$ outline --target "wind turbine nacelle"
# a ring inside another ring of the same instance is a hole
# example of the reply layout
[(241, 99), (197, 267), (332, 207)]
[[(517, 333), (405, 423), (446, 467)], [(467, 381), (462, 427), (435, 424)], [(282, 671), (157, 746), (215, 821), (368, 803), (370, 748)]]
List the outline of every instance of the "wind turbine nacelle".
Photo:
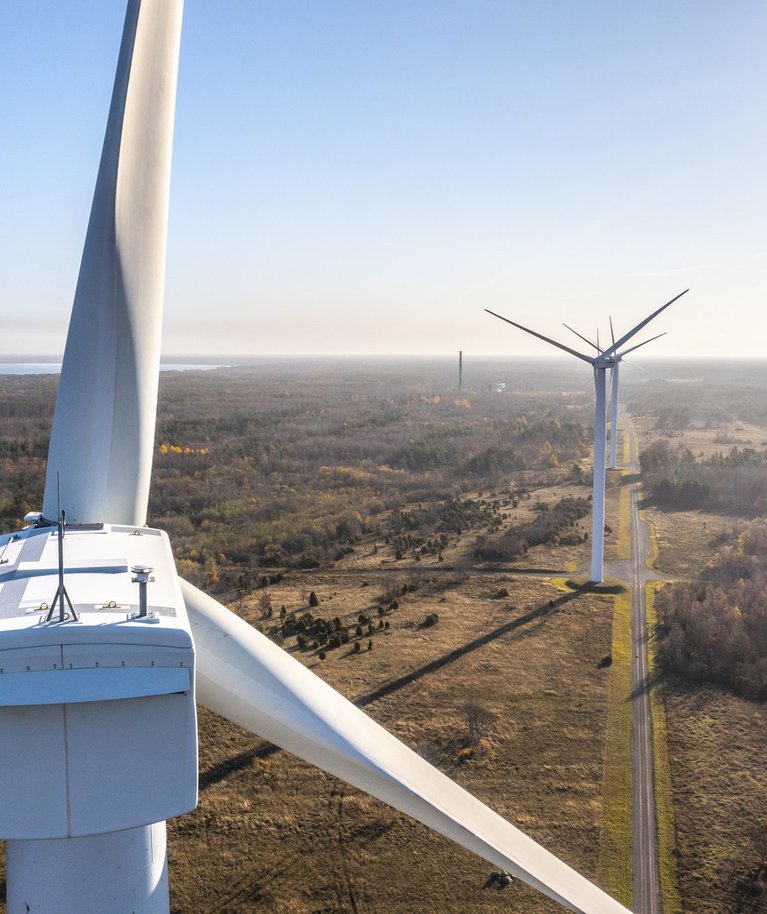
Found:
[(59, 602), (58, 528), (29, 529), (0, 539), (0, 766), (4, 796), (0, 808), (0, 839), (41, 839), (78, 837), (127, 829), (164, 820), (194, 809), (197, 799), (197, 753), (194, 646), (167, 536), (158, 530), (101, 525), (67, 529), (62, 544), (65, 593)]

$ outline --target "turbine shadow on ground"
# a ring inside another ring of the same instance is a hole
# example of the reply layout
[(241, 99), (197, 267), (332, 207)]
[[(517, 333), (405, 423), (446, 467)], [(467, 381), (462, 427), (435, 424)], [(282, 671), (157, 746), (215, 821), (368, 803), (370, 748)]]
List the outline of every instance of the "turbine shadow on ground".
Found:
[[(461, 658), (509, 633), (546, 618), (588, 590), (588, 588), (582, 588), (556, 598), (443, 655), (403, 676), (389, 682), (370, 692), (355, 699), (353, 703), (358, 707), (363, 708), (410, 685), (428, 675), (434, 673)], [(233, 756), (203, 772), (199, 775), (199, 789), (204, 791), (249, 765), (254, 759), (268, 759), (281, 750), (277, 746), (268, 743), (259, 745)]]

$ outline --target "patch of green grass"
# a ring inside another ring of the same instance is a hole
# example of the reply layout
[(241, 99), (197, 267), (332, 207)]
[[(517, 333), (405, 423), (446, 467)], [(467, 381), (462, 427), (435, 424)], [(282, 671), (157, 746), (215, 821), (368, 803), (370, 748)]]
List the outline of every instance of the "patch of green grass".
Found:
[(630, 484), (627, 478), (630, 474), (628, 470), (621, 470), (621, 487), (619, 499), (618, 530), (618, 540), (616, 546), (616, 557), (621, 560), (628, 560), (631, 556), (631, 511)]
[(657, 659), (654, 633), (658, 622), (654, 603), (658, 584), (648, 584), (645, 592), (648, 631), (650, 635), (648, 642), (648, 665), (651, 684), (650, 700), (652, 723), (655, 795), (660, 890), (663, 914), (682, 914), (683, 910), (679, 886), (676, 859), (674, 852), (676, 845), (676, 830), (668, 742), (668, 734), (665, 707), (661, 684), (657, 678)]
[(650, 547), (650, 554), (644, 562), (647, 568), (655, 569), (657, 560), (659, 556), (659, 546), (656, 526), (654, 522), (648, 518), (646, 512), (639, 511), (641, 521), (646, 524), (648, 531), (648, 535)]
[(610, 678), (608, 693), (608, 718), (604, 762), (603, 793), (603, 811), (598, 868), (598, 882), (622, 904), (629, 906), (632, 901), (632, 767), (631, 747), (632, 729), (631, 674), (632, 639), (631, 634), (631, 591), (627, 590), (615, 596), (614, 605)]

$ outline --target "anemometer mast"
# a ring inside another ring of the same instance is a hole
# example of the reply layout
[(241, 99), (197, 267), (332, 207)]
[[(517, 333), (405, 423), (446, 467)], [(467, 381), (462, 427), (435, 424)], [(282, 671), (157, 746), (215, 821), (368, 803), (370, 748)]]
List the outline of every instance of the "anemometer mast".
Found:
[[(68, 620), (78, 621), (79, 617), (72, 604), (64, 584), (64, 565), (63, 548), (64, 532), (66, 524), (66, 512), (61, 510), (57, 526), (58, 538), (58, 586), (49, 611), (45, 619), (46, 622), (51, 622), (55, 612), (57, 604), (59, 605), (59, 616), (57, 621), (62, 623)], [(68, 614), (65, 604), (68, 609)]]

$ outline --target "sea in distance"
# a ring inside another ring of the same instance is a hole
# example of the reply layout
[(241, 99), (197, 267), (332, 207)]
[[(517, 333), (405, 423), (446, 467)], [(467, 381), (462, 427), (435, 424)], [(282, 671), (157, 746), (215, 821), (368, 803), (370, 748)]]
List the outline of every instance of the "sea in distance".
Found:
[[(59, 374), (61, 369), (61, 361), (0, 361), (0, 375)], [(161, 371), (207, 370), (216, 368), (229, 367), (225, 364), (220, 362), (215, 363), (169, 362), (162, 361), (160, 367)]]

